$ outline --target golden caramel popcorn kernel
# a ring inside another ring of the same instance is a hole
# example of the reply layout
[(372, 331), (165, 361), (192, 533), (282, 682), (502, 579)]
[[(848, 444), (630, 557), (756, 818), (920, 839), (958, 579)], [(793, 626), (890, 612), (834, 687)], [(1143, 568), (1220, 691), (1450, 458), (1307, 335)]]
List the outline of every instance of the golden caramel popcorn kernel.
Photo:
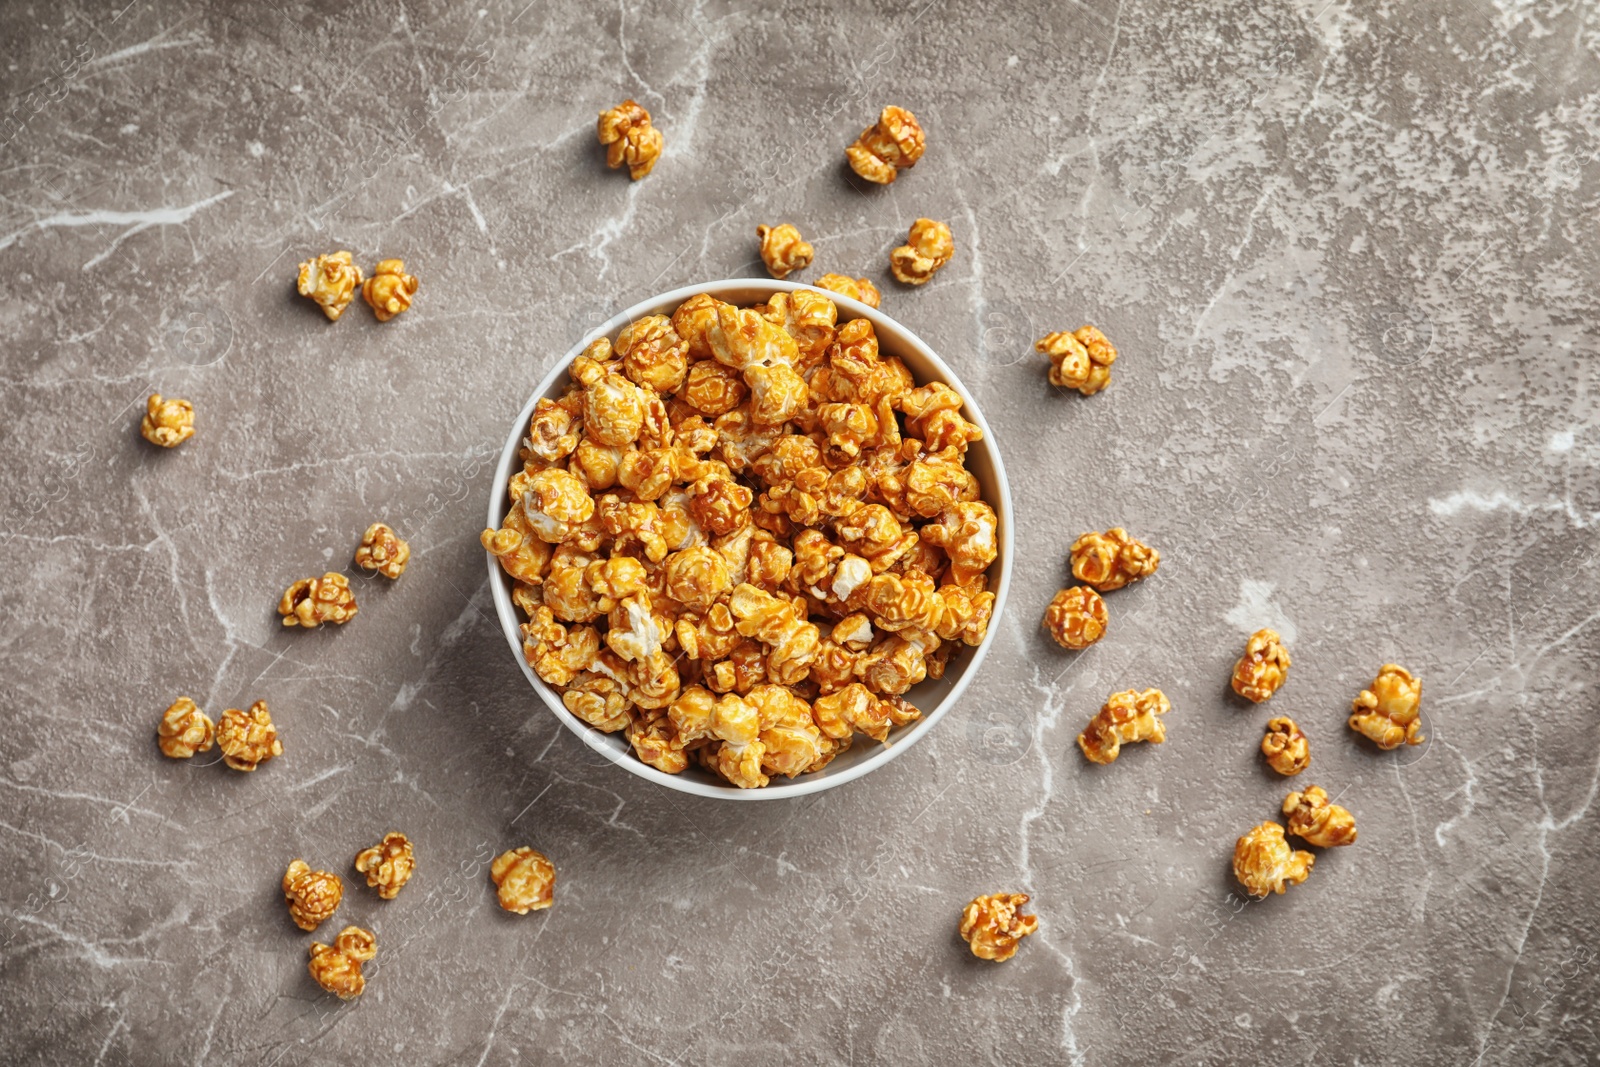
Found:
[(783, 279), (793, 272), (803, 270), (810, 265), (814, 257), (814, 247), (804, 240), (796, 227), (787, 222), (774, 227), (758, 224), (757, 235), (761, 242), (760, 255), (768, 271), (774, 278)]
[(410, 558), (409, 544), (400, 538), (392, 528), (383, 523), (374, 523), (366, 531), (355, 553), (354, 561), (357, 566), (391, 579), (399, 579)]
[(828, 290), (856, 300), (873, 308), (879, 308), (881, 301), (881, 294), (874, 284), (867, 278), (852, 278), (848, 276), (829, 272), (810, 284), (818, 288)]
[(414, 850), (404, 833), (391, 832), (386, 834), (381, 842), (358, 853), (353, 861), (355, 869), (366, 876), (368, 886), (378, 889), (379, 896), (386, 900), (394, 899), (411, 877), (415, 869)]
[(1370, 689), (1363, 689), (1352, 703), (1352, 714), (1348, 720), (1350, 728), (1372, 740), (1380, 749), (1391, 750), (1400, 746), (1421, 744), (1426, 738), (1420, 733), (1420, 698), (1422, 682), (1398, 664), (1386, 664), (1381, 668)]
[(164, 448), (176, 447), (194, 435), (194, 409), (190, 401), (176, 398), (168, 399), (159, 394), (153, 394), (148, 397), (146, 414), (141, 418), (140, 433), (147, 441)]
[(1035, 349), (1050, 359), (1049, 381), (1054, 385), (1075, 389), (1085, 396), (1095, 395), (1109, 384), (1112, 365), (1117, 357), (1117, 350), (1099, 330), (1091, 325), (1085, 325), (1070, 333), (1059, 331), (1051, 333), (1035, 342)]
[(1301, 884), (1310, 874), (1316, 857), (1310, 852), (1293, 850), (1286, 842), (1283, 827), (1275, 822), (1267, 821), (1254, 828), (1237, 840), (1233, 861), (1234, 876), (1251, 896), (1264, 897), (1271, 893), (1282, 894), (1288, 884)]
[(973, 954), (983, 959), (998, 962), (1010, 959), (1016, 952), (1022, 938), (1035, 932), (1038, 927), (1038, 916), (1021, 914), (1021, 909), (1030, 899), (1027, 894), (995, 894), (976, 897), (963, 911), (959, 929), (961, 937), (968, 943)]
[(163, 755), (177, 759), (189, 759), (198, 751), (209, 751), (213, 746), (214, 724), (188, 696), (180, 696), (164, 713), (158, 727), (158, 745)]
[(1315, 847), (1336, 847), (1352, 844), (1358, 839), (1355, 819), (1347, 809), (1330, 801), (1326, 792), (1320, 786), (1312, 786), (1303, 791), (1290, 792), (1283, 803), (1282, 812), (1287, 817), (1288, 833), (1300, 837)]
[(290, 586), (283, 595), (278, 608), (284, 626), (314, 629), (324, 623), (342, 625), (355, 615), (358, 609), (347, 579), (344, 575), (329, 571), (320, 578), (301, 579)]
[(1143, 692), (1129, 690), (1112, 694), (1077, 739), (1079, 746), (1086, 758), (1096, 763), (1108, 764), (1116, 760), (1124, 743), (1147, 741), (1158, 744), (1164, 742), (1166, 733), (1163, 721), (1159, 717), (1170, 711), (1170, 702), (1160, 690), (1150, 689)]
[(607, 147), (607, 165), (613, 169), (628, 164), (631, 180), (638, 181), (649, 174), (662, 153), (664, 142), (662, 133), (653, 126), (649, 112), (633, 100), (628, 99), (616, 107), (600, 112), (597, 124), (598, 142)]
[(1154, 574), (1159, 566), (1160, 554), (1129, 535), (1123, 528), (1117, 527), (1101, 533), (1092, 532), (1081, 535), (1072, 545), (1070, 551), (1072, 571), (1077, 579), (1102, 593), (1116, 590)]
[(1085, 586), (1075, 586), (1059, 591), (1046, 609), (1043, 624), (1053, 638), (1061, 647), (1071, 650), (1081, 650), (1098, 641), (1104, 634), (1108, 620), (1107, 611), (1103, 600), (1096, 591)]
[(302, 930), (313, 931), (324, 921), (332, 917), (342, 900), (343, 884), (338, 875), (325, 871), (315, 870), (298, 857), (290, 863), (282, 880), (282, 890), (285, 896), (291, 918)]
[(910, 227), (907, 244), (894, 249), (890, 256), (891, 273), (901, 283), (920, 286), (930, 280), (933, 274), (949, 262), (954, 252), (953, 236), (947, 224), (926, 218), (919, 218)]
[(376, 265), (373, 276), (362, 284), (362, 296), (372, 309), (378, 322), (385, 322), (408, 309), (419, 286), (418, 278), (404, 272), (404, 261), (399, 259), (385, 259)]
[(529, 847), (523, 846), (503, 853), (493, 861), (490, 871), (491, 878), (497, 888), (499, 904), (503, 909), (524, 915), (530, 911), (548, 909), (552, 904), (556, 873), (553, 864), (541, 853)]
[(1307, 738), (1294, 721), (1286, 717), (1277, 717), (1268, 721), (1261, 744), (1261, 750), (1270, 766), (1281, 775), (1292, 776), (1300, 773), (1308, 767), (1311, 761)]
[(925, 150), (925, 133), (910, 110), (888, 105), (881, 112), (877, 122), (863, 131), (856, 141), (846, 148), (847, 160), (852, 169), (864, 179), (879, 184), (893, 183), (900, 170), (914, 166)]
[(1290, 657), (1277, 632), (1270, 629), (1257, 630), (1249, 639), (1245, 651), (1234, 668), (1231, 684), (1235, 693), (1257, 704), (1269, 699), (1284, 682), (1290, 663)]
[(309, 948), (308, 972), (321, 988), (345, 1000), (353, 999), (361, 995), (365, 986), (362, 964), (374, 958), (376, 953), (376, 939), (371, 932), (355, 926), (346, 926), (338, 935), (333, 946), (314, 942)]
[(353, 263), (351, 252), (342, 250), (331, 254), (323, 254), (300, 264), (297, 284), (298, 292), (316, 302), (330, 321), (336, 321), (352, 301), (357, 288), (363, 284), (364, 276), (359, 266)]
[(244, 772), (252, 772), (262, 763), (282, 754), (283, 748), (265, 701), (255, 701), (247, 712), (230, 708), (224, 712), (216, 728), (216, 741), (224, 757), (224, 763), (232, 769)]

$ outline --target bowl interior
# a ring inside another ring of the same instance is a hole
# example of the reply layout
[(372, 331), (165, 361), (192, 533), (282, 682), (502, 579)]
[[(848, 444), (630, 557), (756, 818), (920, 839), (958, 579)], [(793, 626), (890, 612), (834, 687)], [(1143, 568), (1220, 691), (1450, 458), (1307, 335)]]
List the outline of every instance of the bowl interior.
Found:
[[(521, 652), (520, 617), (511, 599), (512, 583), (492, 555), (488, 557), (491, 590), (500, 622), (518, 664), (543, 703), (595, 753), (633, 773), (684, 793), (727, 799), (758, 800), (798, 796), (841, 785), (883, 765), (925, 736), (958, 700), (996, 636), (1009, 587), (1013, 554), (1010, 493), (993, 433), (965, 387), (929, 347), (897, 321), (854, 300), (828, 292), (839, 308), (841, 321), (861, 316), (872, 321), (883, 356), (899, 356), (920, 385), (942, 380), (964, 398), (963, 416), (983, 429), (984, 438), (968, 446), (967, 465), (999, 519), (997, 559), (988, 572), (996, 597), (993, 616), (985, 640), (976, 648), (961, 648), (951, 658), (941, 680), (925, 680), (905, 695), (924, 715), (919, 721), (894, 732), (887, 747), (862, 738), (821, 771), (789, 779), (778, 777), (763, 789), (739, 789), (694, 766), (679, 775), (668, 775), (638, 760), (622, 733), (603, 734), (574, 717), (564, 706), (558, 693), (532, 671)], [(559, 397), (567, 387), (567, 366), (589, 343), (602, 335), (613, 337), (625, 324), (650, 314), (668, 314), (695, 293), (706, 293), (739, 306), (764, 302), (771, 293), (808, 287), (798, 283), (756, 279), (736, 279), (689, 286), (643, 301), (586, 334), (549, 372), (522, 409), (503, 450), (490, 495), (488, 525), (497, 529), (509, 506), (507, 480), (520, 465), (518, 453), (537, 399)]]

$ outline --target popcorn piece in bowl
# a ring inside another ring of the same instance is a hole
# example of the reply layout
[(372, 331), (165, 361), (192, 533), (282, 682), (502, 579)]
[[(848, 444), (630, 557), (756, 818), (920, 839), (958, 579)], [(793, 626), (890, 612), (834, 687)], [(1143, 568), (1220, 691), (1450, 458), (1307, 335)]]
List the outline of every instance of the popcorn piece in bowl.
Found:
[(1166, 738), (1165, 726), (1160, 717), (1170, 711), (1170, 702), (1160, 690), (1151, 689), (1141, 692), (1130, 690), (1112, 694), (1078, 739), (1079, 746), (1086, 758), (1096, 763), (1109, 764), (1117, 759), (1122, 744), (1143, 741), (1161, 744)]
[(394, 899), (410, 879), (415, 869), (414, 849), (405, 834), (390, 831), (379, 844), (360, 851), (353, 860), (355, 869), (366, 876), (368, 886), (377, 889), (380, 897), (386, 900)]
[(352, 301), (357, 288), (363, 284), (364, 276), (359, 266), (354, 264), (350, 251), (342, 250), (331, 254), (323, 254), (300, 264), (297, 284), (298, 292), (318, 304), (330, 321), (337, 321)]
[(1049, 358), (1051, 365), (1049, 376), (1050, 384), (1078, 390), (1084, 396), (1095, 395), (1109, 384), (1112, 366), (1118, 355), (1117, 350), (1099, 330), (1089, 324), (1071, 332), (1053, 332), (1035, 342), (1035, 349)]
[(1363, 689), (1352, 703), (1352, 714), (1348, 720), (1350, 728), (1372, 740), (1380, 749), (1389, 750), (1405, 745), (1421, 744), (1426, 738), (1420, 733), (1420, 698), (1422, 682), (1398, 664), (1386, 664), (1380, 670), (1370, 689)]
[(548, 909), (552, 904), (556, 872), (552, 863), (541, 853), (526, 845), (503, 853), (494, 860), (490, 869), (490, 876), (496, 886), (499, 903), (503, 909), (525, 916), (529, 911)]
[(312, 932), (324, 921), (332, 917), (342, 900), (343, 882), (337, 875), (326, 871), (315, 870), (298, 857), (290, 863), (282, 880), (282, 888), (291, 918), (300, 929)]
[(763, 225), (757, 226), (757, 235), (761, 242), (760, 255), (768, 271), (774, 278), (783, 279), (793, 272), (803, 270), (810, 265), (814, 257), (814, 247), (804, 240), (796, 227), (787, 222), (774, 227)]
[(392, 528), (383, 523), (374, 523), (365, 532), (360, 545), (355, 552), (354, 561), (357, 566), (391, 579), (399, 579), (409, 561), (410, 551), (408, 543), (401, 539)]
[(903, 107), (887, 106), (881, 112), (877, 122), (863, 131), (856, 141), (846, 148), (847, 159), (853, 171), (861, 177), (876, 184), (891, 184), (901, 170), (914, 166), (925, 151), (925, 134), (914, 115)]
[(827, 273), (810, 284), (819, 288), (829, 290), (859, 301), (870, 307), (876, 308), (880, 306), (881, 294), (868, 278), (855, 278), (835, 273)]
[(224, 712), (216, 728), (216, 740), (228, 767), (243, 772), (253, 772), (260, 764), (282, 754), (283, 748), (265, 701), (255, 701), (248, 711), (230, 708)]
[(1287, 818), (1289, 832), (1318, 847), (1335, 847), (1353, 844), (1358, 837), (1354, 817), (1347, 809), (1330, 801), (1326, 792), (1321, 787), (1312, 786), (1303, 791), (1290, 792), (1283, 803), (1282, 812)]
[(376, 940), (371, 932), (355, 926), (346, 926), (338, 935), (333, 946), (313, 942), (309, 949), (309, 972), (320, 987), (344, 1000), (351, 1000), (361, 995), (365, 987), (362, 965), (376, 957)]
[(993, 894), (976, 897), (963, 911), (959, 932), (976, 957), (996, 962), (1002, 962), (1014, 956), (1022, 938), (1034, 933), (1038, 927), (1037, 915), (1023, 914), (1021, 910), (1031, 898), (1026, 894)]
[(357, 613), (358, 608), (346, 577), (336, 572), (328, 572), (320, 578), (308, 578), (297, 581), (288, 588), (281, 599), (278, 609), (284, 626), (314, 629), (326, 622), (341, 626)]
[(1160, 553), (1129, 535), (1124, 528), (1117, 527), (1101, 533), (1092, 532), (1081, 535), (1072, 545), (1070, 551), (1073, 575), (1080, 581), (1103, 593), (1113, 591), (1154, 574), (1159, 567)]
[(1281, 775), (1290, 776), (1299, 774), (1309, 766), (1311, 760), (1307, 738), (1294, 721), (1287, 717), (1275, 717), (1267, 723), (1261, 746), (1261, 750), (1270, 766)]
[(923, 285), (954, 256), (953, 236), (947, 225), (931, 219), (919, 218), (910, 227), (907, 244), (896, 248), (891, 252), (890, 261), (891, 274), (901, 283), (911, 285)]
[(1257, 704), (1269, 699), (1285, 681), (1290, 664), (1290, 657), (1277, 632), (1270, 629), (1262, 629), (1255, 632), (1249, 639), (1244, 653), (1236, 664), (1231, 681), (1234, 692)]
[(662, 133), (653, 126), (649, 111), (629, 98), (616, 107), (600, 112), (597, 124), (598, 141), (607, 147), (607, 164), (612, 170), (627, 164), (631, 180), (638, 181), (649, 174), (662, 153), (664, 142)]
[(1074, 586), (1058, 592), (1046, 609), (1043, 624), (1057, 644), (1069, 650), (1081, 650), (1098, 641), (1104, 634), (1108, 620), (1104, 601), (1096, 591), (1086, 586)]
[(188, 696), (180, 696), (164, 713), (158, 727), (158, 745), (163, 755), (176, 759), (189, 759), (199, 751), (208, 751), (213, 747), (214, 727), (211, 719), (204, 714)]
[(194, 433), (194, 410), (191, 401), (176, 398), (168, 399), (159, 394), (152, 394), (147, 401), (147, 410), (140, 423), (141, 435), (148, 441), (163, 448), (173, 448), (188, 440)]
[(1251, 896), (1264, 897), (1271, 893), (1283, 894), (1287, 885), (1303, 883), (1309, 875), (1315, 862), (1315, 856), (1309, 852), (1293, 850), (1286, 842), (1283, 826), (1269, 820), (1255, 827), (1237, 840), (1233, 861), (1234, 876)]
[(378, 322), (385, 322), (408, 309), (419, 286), (418, 278), (404, 272), (404, 262), (399, 259), (385, 259), (376, 265), (373, 276), (363, 282), (361, 291), (364, 299), (372, 309)]

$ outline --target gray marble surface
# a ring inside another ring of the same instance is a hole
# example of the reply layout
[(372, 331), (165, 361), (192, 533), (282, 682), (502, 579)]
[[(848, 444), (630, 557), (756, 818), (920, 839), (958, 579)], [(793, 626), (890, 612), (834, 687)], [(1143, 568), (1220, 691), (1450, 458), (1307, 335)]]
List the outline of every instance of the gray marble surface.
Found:
[[(1580, 1063), (1596, 1057), (1597, 544), (1595, 203), (1600, 195), (1600, 23), (1587, 5), (1545, 2), (1034, 3), (774, 4), (329, 3), (312, 6), (120, 0), (6, 5), (0, 265), (5, 394), (0, 665), (0, 1060), (9, 1063)], [(757, 273), (755, 225), (797, 222), (827, 269), (871, 275), (885, 304), (956, 367), (995, 427), (1015, 488), (1019, 581), (978, 684), (924, 744), (862, 782), (796, 803), (741, 805), (692, 800), (597, 763), (532, 697), (493, 618), (478, 542), (493, 455), (532, 385), (580, 332), (616, 309), (681, 283)], [(1257, 905), (1237, 898), (1228, 865), (1235, 836), (1274, 813), (1285, 789), (1256, 753), (1266, 710), (1240, 706), (1226, 681), (1247, 632), (1264, 624), (1287, 635), (1295, 667), (1271, 710), (1296, 716), (1312, 738), (1311, 772), (1358, 815), (1358, 845), (1321, 856), (1309, 882)], [(371, 925), (381, 945), (364, 999), (346, 1006), (311, 985), (276, 883), (294, 855), (346, 873), (352, 853), (396, 827), (416, 840), (420, 873), (395, 903), (351, 885), (337, 921)], [(1060, 652), (1038, 627), (1075, 533), (1119, 523), (1163, 551), (1156, 578), (1110, 597), (1111, 633), (1083, 656)], [(383, 516), (412, 541), (411, 569), (392, 588), (358, 580), (362, 614), (338, 632), (284, 633), (272, 609), (291, 579), (346, 565), (362, 528)], [(213, 713), (267, 698), (286, 753), (251, 777), (158, 755), (154, 721), (180, 691)], [(423, 283), (413, 311), (380, 327), (360, 305), (334, 326), (291, 292), (297, 260), (336, 248), (405, 259)], [(1344, 728), (1349, 699), (1388, 660), (1424, 677), (1424, 747), (1380, 754)], [(1110, 690), (1159, 685), (1173, 698), (1169, 741), (1090, 767), (1073, 739)], [(843, 169), (842, 148), (888, 102), (912, 108), (929, 131), (926, 159), (892, 188), (864, 188)], [(1047, 389), (1032, 339), (1091, 320), (1122, 350), (1111, 389), (1089, 400)], [(1004, 966), (973, 959), (954, 931), (964, 901), (995, 889), (1031, 892), (1043, 926)], [(605, 169), (593, 116), (628, 95), (654, 111), (668, 153), (643, 183)], [(525, 842), (548, 852), (561, 871), (556, 908), (522, 919), (495, 908), (486, 858)], [(919, 214), (949, 220), (957, 258), (923, 290), (890, 282), (886, 254)], [(138, 439), (138, 407), (152, 390), (195, 402), (199, 434), (170, 454)]]

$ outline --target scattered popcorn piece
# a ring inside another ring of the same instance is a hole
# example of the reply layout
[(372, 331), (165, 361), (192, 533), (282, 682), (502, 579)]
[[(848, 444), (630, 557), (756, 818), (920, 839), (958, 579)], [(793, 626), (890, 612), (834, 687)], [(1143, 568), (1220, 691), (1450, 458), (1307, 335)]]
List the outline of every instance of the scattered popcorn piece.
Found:
[(376, 953), (376, 940), (371, 932), (355, 926), (347, 926), (338, 935), (332, 947), (314, 942), (309, 949), (309, 972), (320, 987), (344, 1000), (351, 1000), (361, 995), (365, 987), (362, 964), (374, 958)]
[(818, 288), (825, 289), (856, 300), (873, 308), (879, 308), (882, 295), (868, 278), (852, 278), (848, 276), (834, 273), (827, 273), (811, 284)]
[(1072, 545), (1070, 551), (1073, 574), (1077, 579), (1102, 593), (1116, 590), (1154, 574), (1159, 566), (1160, 554), (1129, 535), (1124, 528), (1107, 529), (1104, 534), (1092, 532), (1081, 535)]
[(597, 134), (600, 144), (607, 146), (607, 165), (614, 170), (627, 163), (631, 180), (638, 181), (649, 174), (661, 155), (664, 144), (663, 134), (652, 125), (650, 112), (629, 98), (616, 107), (600, 112), (597, 127)]
[(1420, 699), (1422, 683), (1403, 667), (1395, 664), (1386, 664), (1381, 668), (1370, 689), (1363, 689), (1352, 703), (1352, 714), (1349, 719), (1350, 728), (1367, 737), (1383, 750), (1391, 750), (1403, 744), (1414, 745), (1422, 743), (1426, 738), (1420, 733)]
[(189, 759), (199, 751), (208, 751), (213, 747), (214, 727), (212, 720), (203, 713), (189, 696), (180, 696), (165, 712), (158, 726), (158, 745), (165, 756), (176, 759)]
[(1303, 791), (1291, 792), (1283, 802), (1282, 811), (1288, 821), (1288, 833), (1296, 835), (1315, 847), (1335, 847), (1353, 844), (1357, 838), (1357, 829), (1353, 815), (1345, 808), (1330, 801), (1326, 792), (1320, 786), (1312, 786)]
[(1310, 874), (1316, 858), (1309, 852), (1292, 850), (1286, 842), (1283, 826), (1268, 820), (1238, 839), (1234, 853), (1233, 866), (1235, 877), (1251, 896), (1264, 897), (1271, 893), (1282, 894), (1288, 884), (1301, 884)]
[(994, 894), (977, 897), (964, 908), (960, 925), (960, 934), (968, 943), (973, 954), (980, 958), (997, 962), (1008, 960), (1015, 954), (1022, 938), (1034, 933), (1038, 927), (1038, 916), (1020, 912), (1030, 899), (1027, 894)]
[(888, 105), (881, 112), (877, 122), (863, 131), (856, 141), (846, 148), (847, 161), (856, 174), (876, 184), (889, 184), (895, 180), (900, 170), (914, 166), (925, 150), (925, 133), (910, 110)]
[(553, 864), (541, 853), (529, 847), (523, 846), (503, 853), (494, 860), (490, 870), (491, 878), (497, 887), (499, 903), (503, 909), (524, 915), (530, 911), (548, 909), (552, 904), (556, 873)]
[(757, 235), (761, 242), (760, 255), (768, 271), (774, 278), (783, 279), (793, 272), (803, 270), (810, 265), (814, 257), (814, 247), (804, 240), (796, 227), (787, 222), (774, 227), (758, 224)]
[(1057, 593), (1047, 608), (1042, 622), (1053, 638), (1061, 647), (1071, 650), (1081, 650), (1098, 641), (1104, 634), (1109, 619), (1103, 600), (1095, 590), (1085, 586), (1073, 586)]
[(391, 579), (399, 579), (410, 558), (409, 544), (400, 538), (392, 528), (383, 523), (374, 523), (366, 530), (360, 545), (355, 552), (354, 561), (357, 566)]
[(930, 280), (933, 274), (949, 262), (954, 252), (953, 235), (946, 224), (926, 218), (919, 218), (910, 227), (907, 244), (896, 248), (891, 252), (890, 261), (891, 274), (901, 283), (920, 286)]
[(255, 701), (247, 712), (230, 708), (224, 712), (216, 729), (216, 741), (224, 757), (224, 763), (232, 769), (244, 772), (252, 772), (262, 763), (282, 754), (283, 748), (265, 701)]
[(324, 921), (332, 917), (342, 900), (343, 884), (338, 875), (325, 871), (315, 870), (298, 857), (290, 863), (282, 880), (282, 890), (285, 896), (291, 918), (300, 929), (312, 932)]
[(1290, 662), (1290, 657), (1277, 632), (1270, 629), (1257, 630), (1249, 639), (1245, 651), (1234, 668), (1231, 684), (1235, 693), (1255, 703), (1263, 702), (1270, 698), (1285, 681)]
[(328, 572), (320, 578), (309, 578), (300, 580), (291, 585), (282, 596), (278, 609), (284, 626), (314, 629), (324, 623), (342, 625), (355, 615), (358, 609), (347, 578), (336, 572)]
[(141, 435), (148, 441), (163, 448), (173, 448), (188, 440), (194, 433), (194, 409), (190, 401), (176, 398), (166, 399), (160, 394), (152, 394), (147, 401), (147, 410), (141, 421)]
[(1099, 330), (1089, 324), (1071, 333), (1053, 332), (1035, 342), (1035, 349), (1049, 358), (1051, 365), (1049, 376), (1050, 384), (1076, 389), (1084, 396), (1095, 395), (1109, 384), (1112, 365), (1118, 356), (1117, 350)]
[(363, 284), (364, 278), (361, 268), (353, 263), (351, 252), (342, 250), (331, 254), (320, 255), (299, 265), (298, 292), (317, 303), (330, 321), (336, 321), (352, 301), (357, 288)]
[(1096, 763), (1109, 764), (1117, 759), (1122, 744), (1141, 741), (1164, 743), (1166, 733), (1163, 721), (1159, 717), (1170, 711), (1170, 702), (1159, 689), (1149, 689), (1141, 692), (1130, 690), (1112, 694), (1078, 739), (1079, 746), (1086, 758)]
[(1290, 776), (1299, 774), (1309, 766), (1311, 760), (1307, 738), (1294, 721), (1286, 717), (1276, 717), (1267, 722), (1260, 748), (1271, 767), (1281, 775)]
[(377, 889), (380, 897), (386, 900), (394, 899), (412, 876), (415, 866), (413, 846), (402, 832), (389, 832), (379, 844), (360, 851), (354, 859), (355, 869), (366, 876), (368, 886)]
[(386, 259), (378, 263), (371, 278), (364, 281), (361, 291), (364, 299), (372, 309), (379, 322), (385, 322), (408, 309), (419, 286), (418, 278), (404, 272), (404, 262), (400, 259)]

